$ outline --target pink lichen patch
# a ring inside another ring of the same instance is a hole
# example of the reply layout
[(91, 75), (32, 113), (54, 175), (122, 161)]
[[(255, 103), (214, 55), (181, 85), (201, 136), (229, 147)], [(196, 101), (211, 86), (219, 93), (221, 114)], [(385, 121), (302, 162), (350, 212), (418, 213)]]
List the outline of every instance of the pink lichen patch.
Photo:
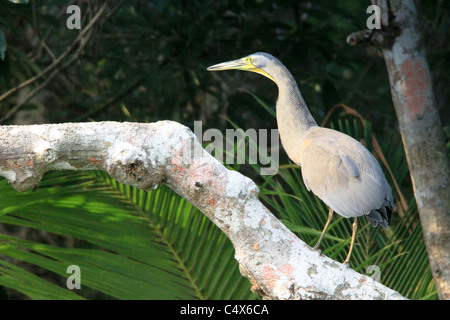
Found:
[(102, 164), (101, 163), (101, 161), (96, 159), (95, 157), (92, 157), (91, 156), (90, 161), (96, 165)]
[(406, 60), (401, 66), (401, 72), (403, 76), (401, 89), (407, 105), (409, 119), (411, 120), (424, 113), (426, 106), (428, 97), (431, 91), (431, 82), (426, 64), (424, 63), (423, 59), (412, 57)]
[(172, 165), (173, 165), (176, 167), (172, 168), (172, 170), (178, 173), (183, 174), (185, 173), (186, 169), (183, 165), (182, 156), (181, 152), (176, 151), (173, 147), (172, 150), (172, 152), (173, 156), (171, 161)]
[(172, 164), (175, 166), (179, 166), (181, 162), (181, 159), (179, 158), (174, 158), (176, 157), (172, 158)]
[(263, 268), (263, 272), (264, 282), (266, 286), (270, 289), (275, 287), (276, 283), (276, 282), (280, 280), (280, 278), (277, 273), (277, 270), (269, 265), (264, 265)]
[[(172, 171), (176, 172), (177, 174), (184, 175), (186, 171), (186, 168), (179, 166), (174, 166), (176, 167), (172, 168)], [(173, 162), (172, 164), (174, 164)]]
[(293, 273), (295, 269), (291, 264), (285, 264), (280, 267), (280, 271), (288, 277), (292, 277)]
[(182, 166), (183, 164), (183, 152), (182, 152), (184, 144), (186, 143), (182, 144), (181, 149), (180, 149), (178, 145), (177, 145), (176, 149), (175, 147), (171, 147), (172, 157), (172, 164), (176, 166)]
[(212, 207), (217, 205), (218, 201), (211, 197), (209, 197), (208, 200), (209, 205)]

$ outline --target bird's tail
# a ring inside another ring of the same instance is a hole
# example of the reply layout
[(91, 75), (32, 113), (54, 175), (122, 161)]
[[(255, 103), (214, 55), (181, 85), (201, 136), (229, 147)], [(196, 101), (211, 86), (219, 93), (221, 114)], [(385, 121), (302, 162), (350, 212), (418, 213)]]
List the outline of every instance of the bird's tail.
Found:
[(389, 203), (384, 204), (386, 205), (381, 206), (381, 208), (373, 210), (366, 216), (368, 220), (372, 226), (373, 227), (377, 227), (375, 226), (380, 225), (387, 230), (391, 222), (392, 213), (393, 209), (391, 204)]

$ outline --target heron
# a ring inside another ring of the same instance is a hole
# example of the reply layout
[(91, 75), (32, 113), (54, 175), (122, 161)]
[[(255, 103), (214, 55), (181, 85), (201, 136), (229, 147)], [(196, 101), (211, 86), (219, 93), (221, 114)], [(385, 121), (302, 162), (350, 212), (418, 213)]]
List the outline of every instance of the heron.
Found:
[(348, 266), (354, 245), (358, 227), (358, 217), (366, 216), (371, 226), (376, 227), (380, 225), (387, 230), (391, 222), (394, 203), (391, 189), (378, 162), (369, 150), (358, 141), (348, 135), (332, 129), (320, 127), (313, 118), (294, 78), (285, 66), (276, 58), (268, 53), (258, 52), (239, 59), (221, 63), (208, 67), (208, 71), (241, 70), (258, 73), (272, 80), (278, 87), (278, 98), (276, 104), (276, 118), (281, 142), (284, 149), (290, 159), (300, 166), (303, 180), (308, 191), (312, 191), (318, 197), (329, 207), (328, 218), (321, 234), (313, 249), (320, 250), (320, 245), (335, 212), (346, 218), (353, 218), (352, 233), (349, 250), (346, 258), (343, 263)]

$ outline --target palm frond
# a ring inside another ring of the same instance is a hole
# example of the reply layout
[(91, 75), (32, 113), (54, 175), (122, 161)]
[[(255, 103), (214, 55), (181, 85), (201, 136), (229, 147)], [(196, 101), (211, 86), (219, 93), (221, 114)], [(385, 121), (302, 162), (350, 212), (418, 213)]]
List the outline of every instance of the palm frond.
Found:
[(36, 192), (17, 193), (4, 183), (0, 183), (0, 223), (31, 228), (45, 232), (47, 238), (58, 235), (75, 239), (77, 246), (65, 248), (36, 241), (30, 241), (11, 236), (1, 236), (0, 241), (0, 263), (5, 264), (0, 271), (0, 275), (14, 272), (32, 277), (31, 273), (5, 262), (11, 259), (39, 267), (61, 276), (60, 287), (46, 282), (47, 287), (53, 288), (49, 295), (33, 293), (42, 285), (42, 279), (28, 282), (26, 286), (20, 286), (9, 278), (0, 276), (0, 285), (14, 289), (32, 298), (51, 298), (51, 292), (69, 292), (65, 295), (61, 294), (61, 298), (82, 298), (78, 293), (63, 288), (67, 277), (66, 269), (70, 265), (78, 265), (81, 270), (81, 284), (113, 298), (126, 299), (254, 299), (249, 282), (240, 275), (234, 256), (234, 249), (224, 234), (193, 206), (165, 186), (150, 192), (146, 192), (119, 183), (102, 172), (54, 172), (46, 176)]

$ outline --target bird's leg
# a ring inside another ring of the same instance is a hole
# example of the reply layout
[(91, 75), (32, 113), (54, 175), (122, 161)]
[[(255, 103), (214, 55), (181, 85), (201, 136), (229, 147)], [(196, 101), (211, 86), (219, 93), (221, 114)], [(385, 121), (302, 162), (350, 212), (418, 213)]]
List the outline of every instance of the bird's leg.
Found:
[(333, 210), (330, 208), (329, 207), (328, 219), (320, 236), (317, 242), (313, 248), (314, 249), (316, 250), (319, 249), (321, 242), (331, 221), (333, 216)]
[(348, 266), (349, 266), (349, 263), (351, 255), (355, 241), (357, 230), (357, 217), (355, 217), (354, 220), (353, 225), (353, 229), (351, 241), (349, 251), (347, 256), (344, 262), (342, 263), (344, 264)]

